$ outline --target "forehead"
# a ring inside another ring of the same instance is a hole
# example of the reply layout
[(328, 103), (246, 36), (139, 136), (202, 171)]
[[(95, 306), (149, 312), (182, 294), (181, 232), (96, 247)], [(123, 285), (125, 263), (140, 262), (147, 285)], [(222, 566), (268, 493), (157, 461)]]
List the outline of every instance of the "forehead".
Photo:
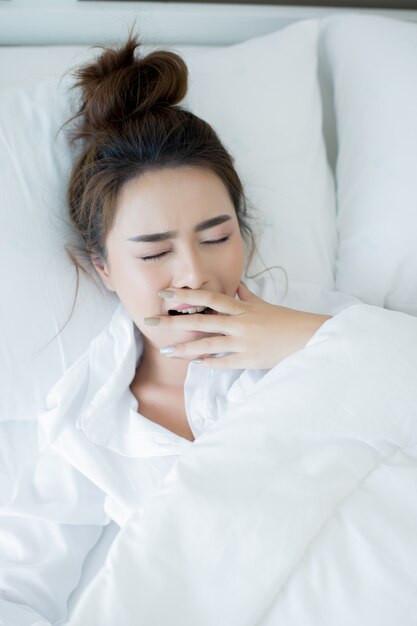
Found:
[(168, 228), (185, 223), (191, 226), (197, 222), (219, 213), (235, 214), (234, 207), (223, 181), (214, 173), (209, 170), (183, 166), (175, 168), (167, 168), (160, 170), (151, 170), (127, 182), (121, 190), (118, 199), (115, 226), (122, 230), (136, 226), (141, 229), (154, 228), (161, 229)]

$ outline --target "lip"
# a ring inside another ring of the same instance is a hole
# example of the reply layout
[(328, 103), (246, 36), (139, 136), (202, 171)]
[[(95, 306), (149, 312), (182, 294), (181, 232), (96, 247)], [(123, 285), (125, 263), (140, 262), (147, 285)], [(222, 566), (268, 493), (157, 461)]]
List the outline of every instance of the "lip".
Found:
[(195, 308), (196, 306), (197, 305), (185, 304), (181, 304), (177, 306), (173, 306), (168, 309), (171, 310), (181, 310), (185, 308)]
[[(194, 308), (198, 305), (193, 305), (185, 303), (182, 303), (175, 306), (170, 306), (166, 313), (169, 314), (169, 310), (177, 310), (175, 311), (181, 310), (187, 308)], [(213, 315), (214, 314), (217, 314), (217, 311), (212, 310)]]
[(180, 311), (184, 309), (191, 308), (196, 308), (197, 305), (184, 304), (180, 304), (182, 305), (170, 307), (166, 312), (166, 315), (170, 315), (169, 311), (171, 310)]
[[(177, 310), (177, 311), (182, 309), (185, 308), (191, 308), (191, 306), (192, 305), (185, 305), (187, 306), (177, 307), (174, 309), (174, 307), (173, 306), (170, 310)], [(210, 313), (213, 315), (217, 315), (218, 313), (218, 312), (212, 309), (210, 309)], [(169, 315), (169, 310), (168, 310), (166, 314)], [(192, 308), (195, 308), (195, 304), (194, 306)]]

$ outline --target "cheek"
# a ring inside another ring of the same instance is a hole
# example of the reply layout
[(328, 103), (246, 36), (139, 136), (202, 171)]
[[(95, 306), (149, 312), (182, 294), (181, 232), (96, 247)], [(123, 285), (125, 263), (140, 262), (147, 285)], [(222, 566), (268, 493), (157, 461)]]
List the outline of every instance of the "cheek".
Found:
[(157, 262), (151, 262), (145, 263), (139, 260), (136, 268), (132, 275), (131, 287), (139, 306), (144, 309), (148, 310), (150, 308), (155, 309), (155, 304), (162, 302), (157, 294), (161, 289), (166, 288), (166, 269)]
[(154, 312), (159, 300), (157, 294), (159, 290), (166, 286), (163, 279), (163, 271), (156, 266), (159, 264), (150, 262), (146, 263), (137, 258), (130, 258), (121, 263), (117, 269), (117, 276), (115, 281), (120, 299), (124, 301), (130, 311), (135, 310), (138, 316), (143, 312), (145, 316), (150, 312)]
[(226, 287), (226, 291), (225, 292), (233, 297), (235, 294), (241, 278), (244, 267), (244, 251), (243, 242), (240, 240), (236, 240), (229, 248), (226, 255), (220, 258), (219, 254), (219, 262), (221, 262), (221, 270), (225, 278), (224, 283)]
[(241, 238), (236, 238), (231, 247), (231, 266), (233, 269), (235, 274), (240, 276), (243, 268), (244, 260), (244, 247)]

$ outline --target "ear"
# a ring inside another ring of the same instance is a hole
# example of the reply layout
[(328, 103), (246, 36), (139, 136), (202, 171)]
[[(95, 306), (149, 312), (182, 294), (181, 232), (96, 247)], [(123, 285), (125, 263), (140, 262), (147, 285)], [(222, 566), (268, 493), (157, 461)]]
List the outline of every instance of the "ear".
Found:
[(111, 291), (115, 292), (115, 288), (113, 286), (112, 280), (106, 263), (100, 262), (92, 258), (91, 261), (95, 269), (99, 275), (106, 288)]

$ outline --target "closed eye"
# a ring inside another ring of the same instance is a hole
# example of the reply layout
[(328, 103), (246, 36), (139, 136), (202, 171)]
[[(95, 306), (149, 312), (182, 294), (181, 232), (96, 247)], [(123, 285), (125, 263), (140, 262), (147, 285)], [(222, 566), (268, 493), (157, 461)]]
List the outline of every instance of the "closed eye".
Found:
[(223, 243), (230, 239), (230, 235), (217, 240), (211, 240), (203, 242), (202, 243), (207, 245), (214, 244), (218, 244)]
[[(147, 261), (156, 261), (170, 253), (167, 251), (156, 255), (144, 257), (138, 257), (142, 259), (140, 260)], [(211, 245), (224, 243), (230, 239), (230, 235), (217, 240), (212, 240), (201, 242), (204, 245)]]
[(168, 252), (164, 252), (157, 255), (145, 257), (139, 257), (144, 261), (153, 261), (157, 260), (162, 257), (169, 253)]

